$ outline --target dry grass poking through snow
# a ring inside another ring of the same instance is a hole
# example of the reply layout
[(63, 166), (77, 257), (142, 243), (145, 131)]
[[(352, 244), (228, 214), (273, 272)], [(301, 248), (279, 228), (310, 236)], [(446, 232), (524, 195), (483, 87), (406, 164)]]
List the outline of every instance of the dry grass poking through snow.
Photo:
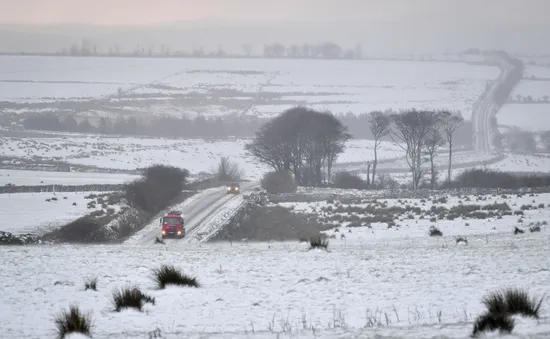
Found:
[(85, 285), (85, 291), (90, 290), (97, 291), (97, 281), (98, 281), (97, 277), (90, 277), (92, 278), (87, 278), (84, 283)]
[(155, 299), (141, 292), (141, 290), (136, 286), (130, 286), (130, 285), (114, 291), (112, 295), (112, 301), (116, 312), (120, 312), (122, 310), (126, 308), (133, 308), (139, 311), (143, 311), (143, 306), (147, 303), (155, 304)]
[(497, 330), (502, 333), (511, 333), (514, 327), (515, 323), (512, 316), (517, 315), (539, 319), (543, 298), (530, 297), (528, 292), (524, 290), (515, 288), (491, 293), (483, 298), (482, 303), (486, 306), (487, 310), (477, 318), (474, 324), (474, 328), (472, 333), (472, 337), (476, 337), (483, 332), (493, 331)]
[(57, 338), (61, 339), (65, 338), (68, 334), (73, 333), (80, 333), (89, 336), (91, 335), (91, 331), (93, 324), (91, 315), (83, 313), (77, 306), (73, 305), (74, 306), (70, 306), (68, 310), (64, 310), (57, 314), (54, 321), (57, 331)]
[(321, 234), (319, 234), (309, 238), (310, 245), (310, 249), (321, 249), (328, 250), (329, 240), (327, 237)]
[(171, 265), (162, 265), (161, 267), (154, 270), (153, 273), (153, 279), (160, 289), (164, 289), (168, 285), (184, 286), (195, 287), (200, 287), (200, 285), (195, 277), (191, 277), (182, 272), (182, 271)]

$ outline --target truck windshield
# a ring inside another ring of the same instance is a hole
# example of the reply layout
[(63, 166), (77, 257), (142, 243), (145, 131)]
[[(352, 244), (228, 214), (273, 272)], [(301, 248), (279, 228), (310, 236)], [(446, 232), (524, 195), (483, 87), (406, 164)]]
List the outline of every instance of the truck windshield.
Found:
[(182, 218), (178, 217), (164, 217), (163, 220), (163, 224), (166, 225), (170, 225), (181, 224), (182, 222)]

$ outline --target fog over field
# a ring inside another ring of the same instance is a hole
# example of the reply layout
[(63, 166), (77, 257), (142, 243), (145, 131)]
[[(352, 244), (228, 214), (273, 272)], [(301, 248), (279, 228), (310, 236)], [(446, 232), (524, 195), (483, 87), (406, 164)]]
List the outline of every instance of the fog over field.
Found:
[(162, 0), (152, 2), (141, 0), (94, 1), (90, 0), (67, 1), (63, 0), (26, 0), (22, 1), (5, 1), (0, 12), (0, 51), (20, 52), (27, 51), (55, 52), (83, 38), (91, 39), (101, 51), (108, 51), (109, 46), (119, 45), (120, 50), (133, 51), (137, 44), (147, 49), (152, 46), (159, 50), (162, 45), (173, 50), (190, 50), (201, 46), (209, 50), (216, 50), (220, 44), (228, 52), (241, 51), (242, 44), (251, 44), (260, 52), (262, 45), (277, 42), (291, 44), (314, 43), (330, 41), (351, 47), (358, 43), (363, 44), (367, 55), (416, 53), (437, 53), (462, 50), (471, 47), (481, 47), (487, 49), (502, 49), (517, 53), (550, 53), (550, 47), (544, 43), (549, 23), (544, 13), (549, 12), (550, 3), (543, 0), (442, 0), (342, 0), (288, 0), (273, 2), (266, 0), (236, 0), (228, 2), (220, 0), (182, 1)]
[(383, 338), (388, 339), (449, 338), (550, 338), (550, 89), (549, 0), (16, 0), (0, 0), (0, 257), (2, 296), (0, 303), (0, 338), (117, 339), (144, 338), (181, 339)]

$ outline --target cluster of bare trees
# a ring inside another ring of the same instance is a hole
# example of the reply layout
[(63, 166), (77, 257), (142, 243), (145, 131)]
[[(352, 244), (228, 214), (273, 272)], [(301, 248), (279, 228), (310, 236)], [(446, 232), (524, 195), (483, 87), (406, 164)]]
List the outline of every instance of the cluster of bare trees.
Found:
[(447, 181), (451, 178), (453, 135), (463, 122), (463, 116), (446, 111), (423, 111), (414, 109), (398, 113), (386, 114), (382, 112), (371, 112), (369, 126), (374, 138), (374, 160), (372, 164), (372, 180), (369, 175), (369, 181), (374, 182), (378, 160), (378, 148), (382, 140), (388, 137), (405, 150), (405, 157), (413, 178), (413, 188), (418, 188), (423, 175), (422, 165), (428, 162), (430, 166), (430, 177), (432, 187), (436, 187), (437, 179), (437, 172), (434, 160), (439, 149), (447, 143), (449, 147), (448, 158), (448, 172)]
[(330, 181), (332, 167), (339, 154), (343, 152), (345, 144), (351, 137), (340, 121), (330, 113), (317, 111), (302, 107), (296, 107), (288, 110), (264, 124), (257, 132), (252, 142), (246, 146), (247, 151), (277, 172), (291, 172), (297, 184), (304, 186), (317, 186), (322, 185)]

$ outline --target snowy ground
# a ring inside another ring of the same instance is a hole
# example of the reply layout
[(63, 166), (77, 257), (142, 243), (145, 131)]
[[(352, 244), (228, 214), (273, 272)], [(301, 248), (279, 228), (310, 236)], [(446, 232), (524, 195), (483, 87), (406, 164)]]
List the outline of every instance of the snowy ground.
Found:
[[(240, 59), (222, 59), (215, 62), (205, 59), (90, 58), (11, 56), (1, 56), (0, 61), (0, 100), (12, 103), (31, 102), (35, 104), (32, 108), (14, 105), (6, 106), (5, 113), (23, 113), (31, 111), (74, 110), (74, 102), (81, 102), (86, 109), (77, 110), (81, 115), (104, 116), (116, 111), (135, 115), (155, 113), (173, 115), (219, 115), (235, 113), (250, 113), (260, 115), (271, 115), (291, 106), (301, 104), (342, 113), (350, 112), (359, 113), (374, 110), (412, 108), (452, 108), (462, 111), (468, 119), (472, 106), (488, 82), (498, 76), (499, 68), (465, 63), (398, 61), (359, 61)], [(68, 106), (54, 101), (73, 102)], [(123, 95), (119, 101), (118, 95), (119, 87)]]
[[(91, 207), (87, 204), (92, 200), (85, 198), (93, 194), (104, 194), (107, 192), (65, 192), (61, 193), (26, 193), (0, 194), (0, 204), (2, 211), (0, 214), (0, 231), (10, 232), (14, 234), (29, 233), (39, 234), (56, 228), (94, 211), (104, 210), (106, 213), (108, 207), (112, 209), (111, 213), (118, 213), (120, 206), (116, 205), (110, 205), (106, 208), (102, 208), (101, 203)], [(45, 201), (54, 197), (58, 200)], [(76, 206), (72, 205), (76, 202)]]
[[(202, 140), (180, 140), (153, 138), (109, 138), (98, 136), (61, 136), (57, 138), (20, 138), (0, 137), (0, 152), (5, 156), (21, 157), (25, 159), (35, 159), (64, 161), (76, 165), (87, 165), (117, 169), (133, 169), (146, 167), (153, 164), (166, 164), (186, 168), (193, 173), (210, 172), (218, 163), (222, 156), (228, 156), (244, 170), (247, 178), (252, 180), (259, 179), (268, 168), (245, 152), (244, 146), (249, 140), (206, 141)], [(136, 177), (130, 175), (108, 174), (87, 174), (75, 173), (49, 174), (45, 172), (35, 176), (26, 172), (0, 171), (0, 182), (19, 184), (29, 176), (36, 180), (52, 183), (58, 177), (66, 183), (118, 183)], [(373, 158), (373, 142), (369, 140), (351, 140), (343, 154), (339, 157), (338, 162), (368, 161)], [(402, 156), (403, 150), (391, 142), (383, 142), (380, 146), (379, 159), (390, 159)]]
[(33, 171), (21, 170), (4, 170), (0, 169), (0, 185), (12, 184), (17, 185), (92, 185), (96, 184), (100, 185), (105, 184), (122, 184), (134, 180), (139, 176), (135, 175), (119, 174), (97, 173), (67, 172)]
[[(550, 194), (515, 196), (505, 195), (455, 196), (439, 195), (429, 199), (372, 199), (372, 192), (363, 193), (357, 190), (355, 196), (350, 198), (348, 192), (330, 201), (306, 202), (286, 202), (278, 204), (297, 213), (315, 216), (323, 223), (339, 228), (339, 231), (331, 230), (327, 232), (338, 237), (343, 233), (347, 240), (356, 238), (383, 239), (418, 237), (427, 236), (430, 226), (437, 226), (446, 236), (482, 236), (503, 233), (511, 233), (516, 226), (530, 233), (530, 227), (538, 225), (547, 238), (549, 231), (547, 224), (550, 220)], [(504, 202), (508, 208), (505, 213), (503, 207)]]
[(527, 131), (538, 132), (550, 130), (550, 104), (540, 103), (523, 104), (515, 103), (510, 103), (503, 106), (496, 115), (498, 125), (501, 125), (520, 128)]
[[(24, 248), (2, 247), (0, 251), (3, 262), (4, 313), (7, 317), (0, 327), (3, 334), (12, 338), (54, 337), (53, 315), (74, 302), (85, 311), (90, 311), (94, 319), (94, 338), (145, 338), (156, 330), (165, 338), (314, 338), (411, 338), (430, 337), (467, 338), (472, 329), (472, 321), (482, 310), (481, 299), (486, 293), (502, 287), (518, 286), (528, 288), (532, 294), (541, 296), (550, 292), (548, 261), (544, 254), (550, 251), (547, 233), (535, 233), (516, 236), (507, 234), (493, 234), (482, 241), (471, 241), (468, 246), (455, 246), (453, 238), (442, 238), (388, 239), (384, 241), (362, 238), (335, 241), (329, 245), (331, 252), (308, 251), (306, 245), (297, 243), (213, 244), (174, 249), (160, 245), (156, 248), (124, 246), (36, 246)], [(110, 297), (114, 288), (121, 287), (128, 283), (136, 283), (148, 294), (156, 298), (156, 305), (147, 305), (143, 313), (133, 311), (113, 312)], [(197, 289), (171, 287), (165, 290), (157, 290), (151, 280), (151, 270), (167, 263), (183, 268), (187, 273), (197, 277), (202, 286)], [(549, 309), (544, 306), (543, 319), (537, 324), (518, 325), (515, 332), (522, 335), (538, 333), (540, 339), (550, 334)], [(98, 277), (98, 292), (84, 291), (83, 280), (88, 277)], [(277, 336), (274, 332), (287, 331), (286, 335)], [(33, 318), (32, 326), (27, 325), (31, 313)]]

